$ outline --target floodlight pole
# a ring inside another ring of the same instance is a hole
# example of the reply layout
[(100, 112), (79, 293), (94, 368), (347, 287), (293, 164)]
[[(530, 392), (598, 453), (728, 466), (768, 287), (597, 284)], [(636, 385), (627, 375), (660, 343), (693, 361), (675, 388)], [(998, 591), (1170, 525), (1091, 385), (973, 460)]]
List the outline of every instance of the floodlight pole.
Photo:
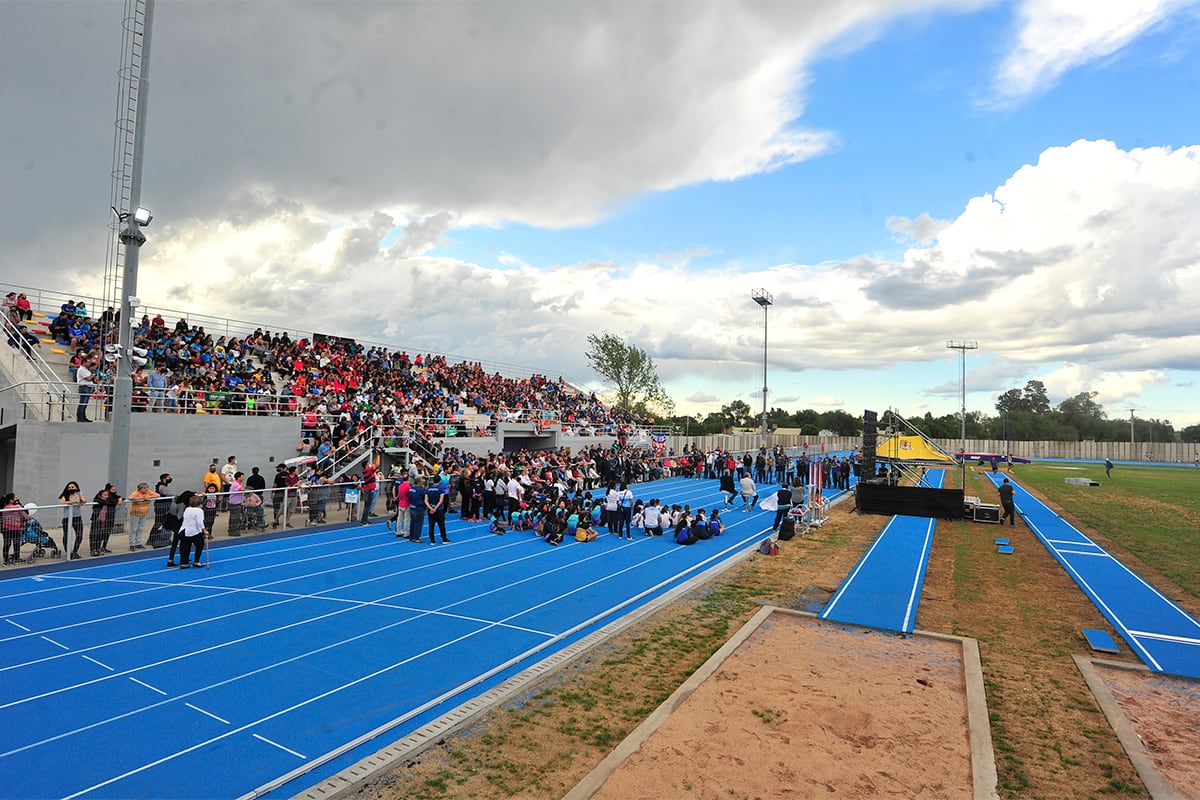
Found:
[(950, 349), (958, 350), (960, 354), (961, 372), (961, 398), (962, 402), (961, 411), (961, 447), (960, 451), (961, 461), (960, 465), (961, 475), (961, 487), (965, 494), (966, 448), (966, 406), (965, 397), (966, 393), (965, 382), (965, 356), (967, 350), (973, 350), (978, 348), (978, 341), (961, 341), (953, 340), (947, 342), (946, 347)]
[(144, 152), (154, 0), (146, 0), (141, 40), (140, 45), (134, 36), (133, 48), (140, 48), (141, 58), (137, 84), (137, 99), (130, 180), (129, 207), (123, 210), (114, 209), (121, 221), (118, 237), (125, 249), (121, 288), (118, 299), (118, 348), (113, 392), (108, 472), (108, 480), (121, 494), (128, 495), (129, 458), (132, 399), (131, 352), (134, 310), (129, 300), (136, 298), (140, 248), (146, 239), (141, 230), (143, 223), (138, 219)]
[(753, 300), (762, 307), (764, 314), (763, 359), (762, 415), (761, 420), (761, 446), (766, 448), (768, 432), (768, 414), (767, 409), (768, 387), (767, 375), (768, 335), (768, 310), (773, 302), (773, 296), (765, 289), (753, 289), (751, 295)]

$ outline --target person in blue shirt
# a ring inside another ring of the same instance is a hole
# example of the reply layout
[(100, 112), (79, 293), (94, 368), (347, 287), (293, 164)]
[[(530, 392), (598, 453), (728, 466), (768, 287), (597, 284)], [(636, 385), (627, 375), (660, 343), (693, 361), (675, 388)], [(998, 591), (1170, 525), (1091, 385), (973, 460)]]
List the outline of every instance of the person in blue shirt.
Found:
[(409, 490), (409, 502), (410, 522), (408, 540), (414, 542), (420, 542), (426, 514), (426, 490), (423, 485), (423, 479), (419, 477), (413, 477), (410, 482), (412, 486)]
[(428, 529), (430, 545), (435, 544), (435, 529), (440, 532), (442, 543), (450, 543), (446, 531), (445, 523), (447, 498), (442, 482), (434, 479), (426, 491), (424, 502), (429, 524)]

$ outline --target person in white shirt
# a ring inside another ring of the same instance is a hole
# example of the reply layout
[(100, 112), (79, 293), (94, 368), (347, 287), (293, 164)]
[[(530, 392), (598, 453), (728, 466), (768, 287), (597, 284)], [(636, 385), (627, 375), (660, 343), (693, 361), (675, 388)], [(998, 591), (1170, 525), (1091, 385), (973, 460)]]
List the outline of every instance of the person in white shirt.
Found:
[(662, 535), (661, 522), (661, 511), (658, 499), (652, 499), (648, 505), (643, 509), (643, 523), (646, 536)]
[(520, 511), (523, 497), (523, 488), (521, 478), (525, 476), (523, 472), (520, 476), (508, 479), (506, 488), (508, 507), (508, 516), (511, 520), (512, 515)]
[(92, 421), (87, 417), (87, 411), (94, 388), (94, 379), (91, 367), (95, 366), (95, 361), (89, 358), (77, 367), (76, 380), (79, 396), (79, 402), (77, 410), (77, 421), (87, 423)]
[(744, 503), (743, 512), (751, 512), (758, 501), (758, 496), (755, 484), (750, 474), (750, 470), (746, 470), (740, 482), (740, 490)]
[(184, 510), (180, 532), (182, 536), (180, 547), (180, 568), (189, 568), (189, 558), (194, 547), (195, 554), (190, 566), (201, 567), (200, 559), (204, 548), (206, 528), (204, 522), (204, 515), (201, 506), (202, 499), (200, 495), (193, 495), (188, 502), (188, 507)]

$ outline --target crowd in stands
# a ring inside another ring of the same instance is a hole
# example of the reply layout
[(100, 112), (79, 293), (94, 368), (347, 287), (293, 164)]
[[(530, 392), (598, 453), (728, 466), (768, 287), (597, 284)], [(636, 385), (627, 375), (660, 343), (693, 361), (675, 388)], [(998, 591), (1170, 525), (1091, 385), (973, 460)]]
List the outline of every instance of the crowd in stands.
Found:
[[(405, 428), (429, 438), (486, 433), (495, 422), (516, 421), (560, 425), (571, 434), (596, 435), (634, 424), (634, 418), (602, 404), (595, 395), (574, 389), (563, 379), (552, 380), (545, 376), (512, 377), (485, 370), (481, 362), (463, 361), (452, 363), (442, 355), (407, 353), (336, 337), (300, 337), (259, 328), (245, 337), (214, 334), (181, 318), (170, 326), (160, 314), (143, 316), (132, 332), (134, 411), (217, 414), (295, 414), (313, 420), (306, 428), (311, 435), (350, 433), (357, 427)], [(83, 302), (65, 302), (48, 325), (49, 336), (70, 350), (71, 378), (86, 364), (90, 383), (101, 387), (114, 379), (113, 352), (120, 315), (110, 307), (94, 321)], [(15, 297), (6, 303), (14, 320), (21, 314)]]

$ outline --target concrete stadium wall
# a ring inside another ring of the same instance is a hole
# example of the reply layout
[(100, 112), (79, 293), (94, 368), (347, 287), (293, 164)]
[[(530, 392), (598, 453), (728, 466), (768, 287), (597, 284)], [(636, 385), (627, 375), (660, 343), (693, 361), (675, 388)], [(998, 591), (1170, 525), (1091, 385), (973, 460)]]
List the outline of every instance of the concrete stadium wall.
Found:
[[(174, 476), (173, 490), (201, 489), (201, 478), (210, 463), (223, 465), (229, 455), (237, 456), (239, 469), (249, 474), (252, 466), (258, 466), (269, 482), (274, 474), (274, 464), (295, 456), (300, 437), (297, 417), (245, 417), (206, 415), (135, 414), (131, 417), (129, 487), (117, 487), (125, 496), (142, 480), (154, 485), (161, 473), (169, 472)], [(55, 504), (64, 484), (76, 480), (89, 500), (108, 481), (107, 471), (111, 425), (107, 423), (80, 424), (27, 421), (16, 425), (10, 485), (23, 501), (46, 505)]]

